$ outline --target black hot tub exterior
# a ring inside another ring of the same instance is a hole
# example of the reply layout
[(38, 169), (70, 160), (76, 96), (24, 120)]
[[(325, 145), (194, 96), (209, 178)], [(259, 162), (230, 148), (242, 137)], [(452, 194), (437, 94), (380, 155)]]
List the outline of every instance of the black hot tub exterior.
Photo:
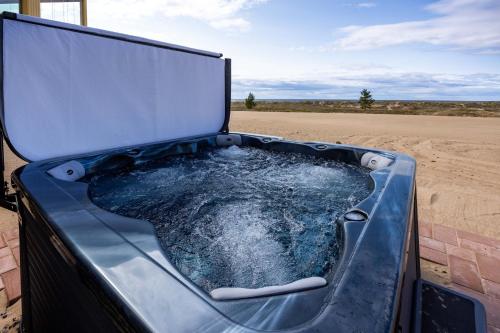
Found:
[[(228, 132), (230, 95), (230, 62), (220, 55), (127, 36), (5, 13), (1, 21), (3, 57), (2, 96), (2, 126), (6, 141), (19, 156), (33, 162), (15, 171), (12, 177), (16, 190), (20, 223), (23, 329), (28, 332), (256, 332), (261, 331), (317, 332), (411, 332), (427, 325), (433, 314), (426, 311), (431, 294), (420, 279), (414, 160), (406, 155), (344, 145), (294, 142), (272, 137)], [(342, 259), (325, 287), (270, 296), (223, 301), (216, 301), (181, 274), (168, 262), (149, 223), (113, 214), (99, 208), (88, 198), (86, 182), (59, 180), (46, 172), (69, 161), (77, 161), (84, 165), (86, 173), (125, 167), (138, 161), (166, 155), (192, 153), (205, 147), (225, 146), (230, 144), (320, 156), (359, 165), (364, 154), (369, 152), (391, 159), (391, 164), (372, 171), (373, 192), (353, 209), (367, 217), (361, 222), (344, 217), (337, 221), (342, 237)], [(469, 302), (468, 313), (440, 313), (440, 323), (456, 320), (457, 316), (466, 317), (478, 333), (485, 331), (484, 312), (480, 304), (453, 294), (450, 298)], [(75, 96), (53, 96), (50, 88), (76, 84), (70, 75), (77, 67), (87, 84), (78, 87), (97, 100), (81, 100), (75, 104)], [(132, 90), (111, 86), (122, 73), (131, 74), (145, 89)], [(42, 70), (23, 57), (27, 51), (40, 50), (54, 54), (43, 59), (45, 66)], [(32, 100), (18, 99), (18, 82), (32, 83), (36, 97)], [(159, 68), (147, 73), (156, 77), (141, 76), (145, 65), (156, 58)], [(61, 71), (52, 61), (70, 59), (68, 67)], [(151, 94), (162, 88), (163, 94), (153, 96), (158, 104), (150, 105)], [(88, 61), (97, 53), (101, 52), (94, 65)], [(47, 76), (46, 68), (53, 69), (53, 76)], [(167, 78), (174, 72), (174, 84)], [(183, 95), (191, 97), (184, 104)], [(97, 73), (98, 81), (89, 73)], [(209, 99), (202, 104), (195, 101)], [(147, 88), (152, 81), (154, 89)]]
[[(374, 183), (373, 193), (354, 208), (366, 213), (368, 219), (360, 222), (344, 220), (338, 221), (344, 236), (342, 261), (324, 293), (314, 290), (261, 298), (231, 301), (214, 301), (176, 271), (164, 258), (150, 225), (114, 215), (98, 208), (89, 200), (86, 183), (61, 181), (50, 176), (45, 171), (69, 159), (36, 162), (23, 167), (13, 175), (18, 189), (23, 271), (23, 293), (24, 325), (28, 331), (67, 331), (79, 328), (83, 331), (130, 330), (134, 331), (217, 332), (234, 329), (243, 332), (284, 329), (293, 332), (349, 332), (353, 331), (388, 332), (400, 328), (408, 332), (412, 321), (413, 287), (419, 276), (417, 253), (414, 183), (415, 161), (405, 155), (383, 152), (394, 159), (391, 166), (371, 172)], [(266, 137), (240, 135), (242, 145), (287, 152), (297, 152), (357, 163), (367, 149), (319, 143), (301, 143)], [(150, 151), (166, 153), (179, 152), (185, 153), (197, 147), (214, 144), (216, 136), (212, 136), (120, 150), (94, 156), (81, 156), (70, 160), (99, 161), (90, 168), (111, 167), (108, 161), (123, 166), (124, 156), (150, 155)]]

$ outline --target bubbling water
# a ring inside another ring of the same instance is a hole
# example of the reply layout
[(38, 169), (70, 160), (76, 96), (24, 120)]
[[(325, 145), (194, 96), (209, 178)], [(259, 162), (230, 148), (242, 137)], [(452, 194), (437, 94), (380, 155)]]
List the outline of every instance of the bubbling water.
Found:
[(233, 146), (227, 148), (214, 149), (192, 155), (176, 156), (148, 163), (119, 173), (94, 176), (90, 181), (90, 196), (95, 204), (114, 213), (151, 222), (166, 256), (181, 272), (206, 291), (221, 287), (256, 288), (289, 283), (299, 279), (314, 276), (326, 277), (335, 267), (339, 254), (335, 222), (337, 217), (366, 197), (371, 191), (371, 181), (367, 170), (340, 162), (293, 153), (284, 153)]

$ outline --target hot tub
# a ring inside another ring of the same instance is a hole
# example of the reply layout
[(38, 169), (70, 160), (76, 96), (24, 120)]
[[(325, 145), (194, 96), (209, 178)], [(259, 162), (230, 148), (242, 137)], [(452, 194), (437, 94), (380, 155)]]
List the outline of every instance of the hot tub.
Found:
[(368, 196), (373, 186), (368, 170), (310, 154), (282, 153), (277, 149), (261, 149), (246, 145), (232, 145), (226, 148), (217, 147), (213, 137), (204, 141), (193, 141), (190, 154), (184, 148), (182, 155), (169, 155), (153, 159), (142, 160), (138, 153), (127, 167), (101, 173), (97, 170), (95, 175), (85, 172), (89, 186), (88, 195), (95, 205), (116, 214), (150, 222), (169, 262), (192, 282), (215, 299), (222, 300), (253, 297), (288, 292), (295, 285), (301, 289), (325, 286), (335, 270), (340, 256), (336, 219)]
[[(230, 133), (143, 146), (77, 158), (32, 163), (17, 173), (15, 177), (25, 201), (37, 202), (40, 210), (30, 212), (27, 206), (22, 206), (23, 233), (28, 239), (41, 232), (32, 214), (43, 214), (47, 219), (47, 247), (54, 246), (54, 254), (43, 251), (49, 258), (62, 254), (67, 262), (91, 267), (90, 272), (98, 273), (94, 282), (119, 299), (119, 303), (139, 312), (121, 314), (127, 323), (132, 315), (140, 323), (136, 330), (209, 331), (217, 332), (236, 327), (241, 330), (270, 330), (327, 331), (337, 328), (352, 329), (353, 324), (361, 326), (364, 320), (348, 321), (345, 316), (356, 308), (355, 315), (393, 306), (395, 314), (399, 305), (388, 301), (388, 295), (401, 296), (402, 268), (410, 281), (417, 279), (417, 262), (409, 256), (415, 256), (413, 225), (414, 160), (403, 155), (330, 144), (292, 142), (277, 138)], [(370, 152), (387, 159), (388, 166), (373, 170), (361, 165), (362, 156)], [(369, 325), (398, 325), (386, 310), (386, 316), (370, 321)], [(51, 274), (60, 292), (65, 282), (58, 281), (58, 267)], [(27, 243), (27, 254), (40, 254)], [(39, 297), (31, 297), (32, 307), (38, 307)], [(409, 267), (401, 266), (400, 260), (407, 260)], [(370, 299), (370, 307), (360, 307)], [(24, 191), (36, 187), (40, 192)], [(379, 329), (385, 332), (392, 327), (386, 326)]]
[[(403, 154), (350, 146), (315, 142), (295, 142), (272, 136), (229, 132), (230, 61), (217, 54), (129, 36), (6, 13), (2, 18), (3, 74), (2, 123), (7, 142), (18, 155), (31, 162), (14, 173), (20, 220), (23, 308), (23, 327), (26, 331), (75, 332), (149, 331), (160, 332), (246, 332), (269, 331), (306, 332), (407, 332), (420, 325), (423, 306), (415, 292), (419, 274), (414, 159)], [(473, 302), (472, 323), (482, 318), (481, 307)], [(33, 92), (32, 98), (22, 98), (20, 85)]]

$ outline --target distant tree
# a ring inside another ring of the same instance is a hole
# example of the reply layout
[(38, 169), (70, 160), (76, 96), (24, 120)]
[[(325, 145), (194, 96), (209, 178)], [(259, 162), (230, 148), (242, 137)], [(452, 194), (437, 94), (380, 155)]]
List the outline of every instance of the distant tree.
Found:
[(245, 100), (245, 105), (247, 109), (251, 109), (255, 107), (256, 106), (255, 97), (253, 94), (253, 93), (250, 92), (248, 96)]
[(359, 100), (360, 107), (364, 110), (365, 110), (371, 107), (375, 100), (373, 99), (370, 91), (366, 89), (364, 89), (359, 93), (361, 94)]

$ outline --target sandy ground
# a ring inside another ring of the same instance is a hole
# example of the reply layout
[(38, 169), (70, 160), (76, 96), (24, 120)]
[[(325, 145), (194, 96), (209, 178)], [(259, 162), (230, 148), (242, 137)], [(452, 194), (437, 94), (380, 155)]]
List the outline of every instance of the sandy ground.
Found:
[(417, 175), (419, 214), (420, 220), (446, 225), (491, 237), (500, 238), (500, 118), (487, 118), (393, 115), (296, 113), (272, 113), (243, 111), (233, 112), (230, 127), (231, 131), (251, 132), (282, 136), (286, 138), (313, 141), (335, 142), (387, 149), (406, 153), (416, 158), (418, 164)]

